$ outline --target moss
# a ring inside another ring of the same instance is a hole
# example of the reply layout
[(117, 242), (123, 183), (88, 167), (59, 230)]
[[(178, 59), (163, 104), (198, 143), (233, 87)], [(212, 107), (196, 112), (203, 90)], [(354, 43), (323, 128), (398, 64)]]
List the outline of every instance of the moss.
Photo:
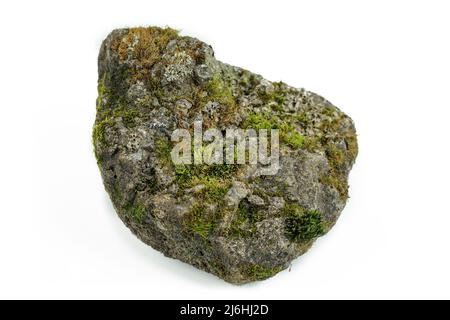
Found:
[(135, 205), (130, 205), (125, 208), (125, 212), (127, 217), (133, 221), (137, 223), (143, 223), (146, 216), (146, 209), (144, 205), (140, 204), (133, 204)]
[(205, 187), (197, 192), (196, 195), (206, 201), (215, 201), (213, 202), (221, 201), (231, 186), (232, 173), (236, 170), (237, 166), (225, 165), (210, 165), (212, 166), (202, 165), (198, 166), (194, 165), (188, 166), (177, 166), (175, 173), (176, 173), (175, 178), (180, 188), (180, 192), (198, 185), (202, 185)]
[(247, 279), (251, 281), (259, 281), (267, 279), (273, 276), (281, 271), (283, 269), (280, 267), (275, 267), (269, 268), (261, 265), (255, 264), (249, 264), (251, 265), (246, 265), (241, 267), (240, 270), (241, 274)]
[(116, 49), (121, 60), (126, 60), (130, 57), (139, 61), (146, 66), (151, 66), (160, 59), (163, 51), (166, 47), (169, 41), (178, 37), (178, 31), (170, 28), (148, 27), (149, 28), (141, 27), (129, 29), (128, 33), (119, 41), (113, 44), (115, 49)]
[(334, 168), (340, 167), (344, 162), (345, 155), (343, 151), (337, 148), (335, 144), (331, 143), (327, 145), (326, 152), (327, 157), (330, 165)]
[(222, 199), (228, 191), (231, 186), (231, 183), (227, 181), (223, 181), (215, 179), (206, 179), (204, 182), (206, 187), (204, 192), (203, 193), (207, 198), (217, 200), (217, 201)]
[(94, 142), (97, 142), (104, 146), (105, 143), (105, 134), (106, 128), (112, 126), (114, 122), (111, 118), (106, 118), (96, 123), (93, 130), (93, 138)]
[(120, 117), (122, 120), (125, 127), (130, 128), (134, 128), (136, 125), (136, 119), (140, 116), (140, 112), (137, 110), (128, 108), (124, 102), (120, 101), (118, 107), (114, 108), (113, 112), (113, 116), (117, 118)]
[(204, 90), (198, 91), (195, 100), (196, 100), (195, 104), (201, 109), (210, 101), (217, 102), (222, 106), (226, 107), (226, 114), (221, 120), (226, 123), (227, 115), (233, 115), (237, 107), (236, 99), (233, 94), (231, 86), (221, 76), (217, 74), (205, 85)]
[(283, 111), (283, 108), (286, 101), (286, 95), (290, 93), (290, 91), (285, 89), (284, 88), (285, 85), (281, 82), (276, 82), (272, 85), (274, 85), (274, 90), (272, 91), (266, 92), (268, 91), (263, 91), (258, 93), (259, 97), (264, 104), (267, 104), (272, 103), (271, 106), (275, 111)]
[(325, 185), (331, 186), (337, 190), (342, 200), (346, 200), (348, 197), (348, 184), (346, 179), (339, 173), (333, 168), (331, 168), (328, 173), (320, 178), (320, 182)]
[(269, 130), (272, 129), (277, 129), (278, 127), (278, 119), (272, 114), (255, 113), (251, 113), (245, 120), (242, 125), (243, 125), (243, 128), (251, 128), (256, 130), (265, 129)]
[(285, 234), (292, 241), (302, 243), (312, 240), (325, 234), (325, 225), (321, 213), (315, 210), (306, 210), (296, 204), (286, 204), (283, 209), (283, 213), (286, 217)]
[[(335, 188), (338, 192), (342, 200), (346, 200), (348, 197), (348, 187), (347, 178), (345, 175), (344, 164), (349, 160), (353, 161), (355, 158), (349, 159), (349, 157), (353, 157), (354, 150), (349, 151), (345, 151), (337, 148), (335, 144), (330, 141), (327, 146), (325, 151), (328, 161), (330, 169), (329, 169), (328, 173), (320, 178), (321, 183)], [(351, 147), (357, 148), (357, 145)], [(355, 139), (355, 145), (356, 143), (356, 137)]]
[(352, 162), (356, 159), (358, 152), (358, 148), (356, 135), (354, 134), (350, 135), (348, 135), (345, 139), (346, 144), (347, 148), (347, 155), (348, 159)]
[(232, 222), (231, 227), (230, 225), (229, 235), (236, 238), (247, 238), (253, 236), (257, 230), (256, 223), (262, 221), (262, 216), (258, 208), (244, 199), (239, 203), (236, 218)]
[(305, 137), (303, 144), (304, 149), (310, 151), (310, 152), (314, 152), (318, 151), (321, 146), (319, 137), (307, 137), (309, 136)]
[(281, 125), (280, 127), (281, 135), (280, 133), (281, 139), (282, 141), (294, 149), (298, 149), (302, 147), (304, 143), (305, 137), (297, 132), (293, 127), (285, 123), (285, 124)]
[(208, 165), (204, 164), (202, 165), (181, 165), (177, 166), (176, 171), (176, 180), (180, 186), (184, 187), (191, 187), (198, 184), (202, 181), (206, 181), (210, 179), (223, 180), (221, 181), (231, 180), (233, 174), (239, 169), (239, 165), (222, 164), (218, 164)]
[(265, 129), (269, 130), (278, 128), (281, 142), (289, 146), (294, 149), (302, 148), (304, 141), (304, 136), (300, 134), (292, 124), (286, 121), (281, 119), (276, 115), (272, 113), (251, 113), (244, 121), (242, 125), (244, 129), (245, 128), (251, 128), (256, 130)]
[(235, 100), (232, 91), (231, 87), (224, 82), (220, 77), (216, 75), (213, 79), (209, 81), (206, 88), (208, 93), (208, 98), (223, 104), (231, 106), (235, 104)]
[(310, 120), (306, 114), (304, 113), (300, 113), (302, 114), (296, 115), (295, 114), (294, 119), (298, 122), (304, 127), (308, 126), (310, 124)]
[(156, 155), (163, 165), (169, 166), (172, 164), (171, 155), (172, 146), (168, 139), (163, 137), (156, 137), (154, 141), (155, 145), (155, 151)]
[(193, 206), (189, 215), (189, 218), (186, 224), (187, 229), (195, 234), (199, 236), (203, 239), (206, 240), (209, 236), (215, 229), (217, 224), (216, 225), (217, 218), (215, 214), (212, 214), (206, 210), (204, 205), (198, 203)]

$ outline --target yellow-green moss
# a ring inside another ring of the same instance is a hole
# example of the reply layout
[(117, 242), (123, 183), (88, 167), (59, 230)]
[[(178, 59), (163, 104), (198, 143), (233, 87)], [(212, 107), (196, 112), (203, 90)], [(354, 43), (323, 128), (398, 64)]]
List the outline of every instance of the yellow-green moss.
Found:
[(231, 86), (228, 85), (219, 75), (215, 75), (212, 80), (207, 83), (206, 90), (208, 94), (207, 99), (210, 100), (215, 101), (232, 108), (234, 107), (236, 103), (232, 91)]
[(271, 106), (273, 110), (278, 111), (283, 111), (283, 108), (286, 101), (286, 97), (290, 92), (291, 91), (284, 88), (285, 85), (281, 82), (275, 82), (274, 84), (273, 82), (274, 89), (271, 91), (262, 91), (258, 93), (259, 97), (263, 103), (267, 104), (271, 103)]
[(171, 142), (166, 138), (160, 137), (156, 137), (154, 142), (155, 144), (155, 151), (156, 155), (163, 165), (170, 166), (172, 165), (171, 153), (172, 147)]
[(206, 240), (209, 236), (215, 229), (217, 225), (217, 221), (220, 215), (220, 211), (212, 212), (207, 211), (203, 204), (196, 203), (192, 208), (189, 214), (188, 221), (186, 222), (186, 226), (189, 231), (199, 236), (203, 239)]
[(289, 146), (294, 149), (302, 148), (304, 141), (305, 137), (299, 133), (291, 123), (287, 121), (280, 119), (276, 114), (272, 113), (251, 113), (244, 121), (242, 125), (244, 129), (245, 128), (249, 128), (257, 130), (264, 129), (270, 130), (278, 128), (281, 142)]
[(275, 267), (269, 268), (261, 265), (255, 264), (251, 264), (249, 265), (245, 265), (240, 268), (240, 271), (243, 276), (247, 279), (251, 281), (260, 281), (265, 280), (273, 276), (281, 271), (283, 269), (280, 267)]
[(238, 165), (222, 164), (216, 164), (208, 165), (204, 164), (200, 165), (181, 165), (177, 166), (176, 171), (176, 180), (180, 186), (187, 188), (191, 187), (195, 185), (204, 180), (209, 180), (213, 179), (226, 181), (227, 180), (231, 180), (232, 176), (238, 169)]

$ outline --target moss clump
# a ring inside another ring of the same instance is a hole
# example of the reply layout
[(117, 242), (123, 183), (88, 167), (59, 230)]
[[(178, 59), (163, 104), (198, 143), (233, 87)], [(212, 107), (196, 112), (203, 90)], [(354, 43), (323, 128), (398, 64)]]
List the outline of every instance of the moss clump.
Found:
[(223, 80), (217, 74), (213, 79), (208, 82), (206, 86), (206, 90), (208, 94), (207, 96), (207, 100), (212, 100), (220, 103), (234, 109), (236, 102), (232, 92), (231, 86), (230, 86)]
[(260, 265), (256, 264), (252, 264), (250, 265), (246, 265), (241, 267), (240, 270), (241, 274), (247, 279), (251, 281), (260, 281), (265, 280), (273, 276), (281, 271), (283, 269), (280, 267), (274, 267), (270, 268)]
[(243, 128), (249, 128), (257, 130), (264, 129), (270, 130), (278, 128), (281, 142), (289, 146), (294, 149), (298, 149), (302, 147), (305, 139), (305, 137), (299, 133), (296, 129), (291, 123), (281, 119), (276, 115), (272, 113), (252, 113), (247, 117), (243, 123)]
[(281, 131), (281, 139), (288, 145), (294, 149), (298, 149), (302, 147), (304, 143), (305, 137), (297, 132), (291, 125), (285, 123), (280, 127)]
[(348, 197), (348, 186), (347, 179), (344, 173), (345, 171), (343, 167), (348, 156), (349, 153), (337, 148), (331, 141), (327, 146), (325, 151), (328, 161), (330, 168), (327, 174), (320, 178), (320, 182), (331, 187), (335, 188), (338, 192), (342, 200), (346, 200)]
[(306, 136), (308, 137), (305, 137), (303, 144), (304, 149), (310, 151), (310, 152), (314, 152), (318, 151), (321, 146), (319, 137), (312, 137)]
[(105, 144), (105, 132), (107, 127), (111, 127), (114, 123), (112, 119), (108, 117), (104, 119), (99, 121), (94, 125), (93, 134), (93, 138), (94, 142), (97, 142), (103, 145)]
[(236, 218), (233, 221), (230, 227), (229, 234), (236, 238), (245, 238), (250, 237), (254, 235), (256, 231), (256, 223), (262, 221), (262, 216), (258, 208), (250, 203), (244, 199), (239, 204)]
[(286, 225), (285, 227), (286, 235), (290, 240), (295, 242), (302, 243), (310, 241), (325, 234), (325, 225), (323, 221), (321, 213), (315, 210), (306, 210), (302, 208), (296, 204), (286, 204), (283, 210), (283, 213), (286, 217)]
[(347, 183), (345, 178), (340, 175), (335, 169), (330, 169), (330, 171), (325, 175), (320, 178), (320, 182), (325, 185), (331, 186), (337, 190), (342, 200), (346, 200), (348, 197), (348, 183)]
[(302, 114), (295, 115), (292, 117), (304, 127), (308, 126), (310, 124), (310, 120), (306, 114), (304, 113), (300, 113)]
[(204, 164), (202, 165), (183, 165), (177, 166), (176, 171), (176, 180), (180, 187), (184, 188), (188, 188), (198, 184), (202, 181), (211, 180), (211, 179), (220, 180), (224, 181), (231, 180), (233, 174), (239, 169), (239, 165), (223, 164), (218, 164), (208, 165)]
[(274, 90), (272, 91), (263, 91), (258, 93), (258, 95), (262, 102), (265, 104), (271, 103), (271, 107), (276, 111), (283, 111), (283, 108), (286, 101), (286, 97), (290, 92), (291, 91), (285, 88), (285, 84), (281, 82), (276, 82), (272, 85), (274, 85)]
[(208, 212), (203, 204), (196, 204), (192, 207), (186, 226), (188, 230), (199, 236), (203, 239), (206, 240), (209, 236), (215, 229), (217, 224), (216, 222), (218, 219), (221, 211), (215, 212)]
[(175, 179), (178, 184), (181, 192), (198, 185), (203, 185), (203, 189), (199, 190), (196, 195), (206, 201), (215, 201), (213, 202), (221, 201), (231, 186), (232, 175), (237, 169), (237, 165), (229, 165), (224, 164), (220, 165), (192, 165), (176, 166)]
[(330, 165), (335, 168), (341, 166), (344, 162), (345, 155), (343, 150), (337, 148), (335, 144), (329, 144), (326, 149), (326, 154)]
[(155, 151), (156, 155), (163, 165), (168, 166), (172, 165), (171, 154), (172, 146), (168, 139), (164, 137), (156, 137), (154, 141), (155, 145)]
[(113, 112), (113, 116), (117, 118), (121, 118), (125, 127), (130, 128), (134, 128), (136, 125), (136, 119), (140, 116), (140, 112), (138, 110), (129, 108), (122, 102), (120, 102), (120, 106), (114, 109)]
[(112, 127), (114, 122), (111, 118), (106, 118), (102, 120), (100, 120), (94, 124), (92, 136), (94, 149), (94, 154), (96, 158), (98, 164), (100, 165), (101, 162), (99, 152), (99, 146), (104, 146), (106, 141), (105, 137), (105, 133), (108, 127)]
[[(220, 104), (222, 115), (218, 120), (223, 124), (227, 124), (231, 120), (237, 109), (237, 103), (231, 87), (227, 80), (222, 78), (222, 75), (217, 74), (199, 90), (196, 93), (194, 99), (194, 103), (197, 107), (190, 112), (201, 110), (206, 106), (208, 102), (215, 102)], [(204, 124), (207, 128), (211, 123), (211, 119), (205, 118), (204, 120)]]

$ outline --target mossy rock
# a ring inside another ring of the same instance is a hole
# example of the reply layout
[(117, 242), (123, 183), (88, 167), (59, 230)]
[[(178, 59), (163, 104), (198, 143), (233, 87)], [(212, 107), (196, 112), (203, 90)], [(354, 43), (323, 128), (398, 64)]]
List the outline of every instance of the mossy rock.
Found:
[[(267, 279), (288, 267), (292, 260), (306, 252), (317, 238), (325, 235), (335, 223), (343, 209), (348, 197), (348, 176), (358, 151), (355, 128), (351, 119), (325, 99), (304, 89), (298, 89), (281, 82), (270, 82), (255, 73), (217, 61), (210, 46), (194, 38), (181, 36), (175, 29), (150, 27), (114, 30), (103, 42), (98, 61), (99, 71), (97, 113), (93, 131), (94, 152), (107, 191), (119, 216), (130, 230), (141, 240), (167, 256), (183, 261), (232, 283), (239, 284)], [(261, 164), (247, 164), (181, 165), (173, 163), (171, 157), (171, 133), (178, 128), (192, 130), (194, 121), (203, 118), (203, 129), (216, 128), (222, 131), (230, 128), (279, 130), (280, 148), (280, 167), (273, 175), (261, 175)]]

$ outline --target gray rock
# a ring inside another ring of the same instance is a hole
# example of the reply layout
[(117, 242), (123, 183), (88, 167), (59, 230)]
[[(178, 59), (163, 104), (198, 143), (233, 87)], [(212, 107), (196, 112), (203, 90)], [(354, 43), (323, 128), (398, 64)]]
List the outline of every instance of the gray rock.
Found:
[[(106, 189), (120, 218), (139, 239), (170, 257), (178, 259), (215, 275), (229, 282), (239, 284), (266, 279), (287, 268), (293, 260), (308, 250), (316, 239), (326, 233), (334, 225), (345, 205), (348, 195), (348, 175), (357, 155), (357, 142), (354, 124), (351, 119), (325, 99), (314, 93), (279, 82), (271, 82), (254, 73), (217, 61), (210, 46), (194, 38), (179, 36), (175, 30), (151, 27), (115, 30), (103, 42), (98, 60), (99, 72), (97, 114), (93, 132), (94, 151)], [(175, 165), (169, 156), (173, 146), (170, 137), (175, 128), (192, 129), (195, 119), (202, 119), (204, 129), (213, 128), (224, 130), (228, 128), (280, 129), (280, 169), (273, 175), (261, 175), (264, 167), (260, 164)]]

